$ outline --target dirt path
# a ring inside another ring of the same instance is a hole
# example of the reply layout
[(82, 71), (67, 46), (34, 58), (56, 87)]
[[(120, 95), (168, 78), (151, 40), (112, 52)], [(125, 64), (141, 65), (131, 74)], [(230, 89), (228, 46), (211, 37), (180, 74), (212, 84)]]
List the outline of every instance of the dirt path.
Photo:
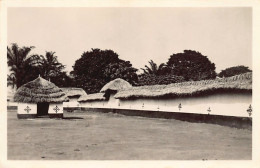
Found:
[(210, 160), (215, 159), (251, 159), (252, 137), (252, 132), (249, 130), (245, 130), (210, 124), (196, 123), (192, 123), (169, 119), (157, 119), (126, 116), (110, 113), (109, 114), (89, 112), (65, 113), (65, 116), (71, 119), (45, 119), (23, 120), (17, 120), (15, 112), (8, 112), (8, 159), (53, 160), (80, 160), (84, 159), (97, 160), (156, 160), (160, 159), (175, 160), (199, 160), (206, 159)]

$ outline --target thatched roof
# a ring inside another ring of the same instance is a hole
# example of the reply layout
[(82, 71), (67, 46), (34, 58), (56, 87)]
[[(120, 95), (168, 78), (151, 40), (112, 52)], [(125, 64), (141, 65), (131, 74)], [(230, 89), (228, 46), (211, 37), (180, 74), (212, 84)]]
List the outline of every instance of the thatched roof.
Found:
[(120, 78), (118, 78), (116, 79), (112, 81), (111, 81), (104, 86), (100, 91), (101, 92), (105, 92), (109, 90), (114, 91), (118, 91), (123, 89), (127, 89), (132, 87), (132, 85), (126, 81)]
[(17, 102), (31, 103), (46, 102), (61, 102), (68, 101), (68, 99), (65, 93), (58, 87), (54, 84), (40, 77), (39, 77), (34, 80), (23, 85), (18, 89), (14, 96), (14, 101)]
[(214, 92), (222, 91), (226, 92), (231, 91), (245, 91), (252, 92), (252, 74), (251, 72), (231, 77), (212, 80), (194, 81), (189, 82), (175, 83), (167, 85), (156, 85), (148, 86), (132, 87), (132, 88), (119, 91), (114, 97), (120, 99), (138, 98), (143, 97), (141, 98), (150, 97), (166, 97), (171, 96), (169, 97), (190, 96), (197, 95), (206, 94)]
[(65, 88), (61, 88), (66, 94), (68, 97), (79, 97), (83, 95), (86, 95), (86, 92), (81, 88), (67, 87), (63, 87)]
[(95, 94), (82, 95), (78, 100), (78, 102), (84, 102), (91, 101), (102, 100), (106, 100), (105, 96), (104, 98), (104, 93), (93, 93)]

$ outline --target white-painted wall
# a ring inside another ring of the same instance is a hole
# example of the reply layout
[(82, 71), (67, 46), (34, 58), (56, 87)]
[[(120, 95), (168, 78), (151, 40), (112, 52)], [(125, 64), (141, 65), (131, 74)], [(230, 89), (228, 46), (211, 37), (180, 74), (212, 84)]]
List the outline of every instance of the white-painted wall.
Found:
[[(171, 99), (152, 99), (144, 98), (133, 100), (120, 100), (120, 108), (127, 109), (131, 109), (160, 111), (179, 112), (191, 113), (208, 114), (208, 113), (218, 115), (237, 116), (248, 117), (247, 109), (252, 102), (252, 94), (246, 94), (230, 93), (226, 94), (216, 94), (208, 96), (192, 97), (179, 98)], [(181, 103), (181, 109), (178, 108)], [(211, 111), (208, 112), (209, 107)]]
[[(20, 114), (37, 114), (37, 104), (27, 103), (17, 103), (17, 113)], [(24, 109), (27, 109), (27, 105), (29, 110), (28, 112)]]
[(110, 94), (110, 95), (107, 105), (109, 108), (117, 108), (119, 105), (120, 100), (119, 99), (115, 99), (114, 96), (116, 94)]
[(72, 97), (74, 98), (69, 98), (69, 102), (63, 102), (63, 106), (66, 107), (79, 107), (79, 103), (78, 100), (77, 102), (78, 98), (76, 98)]
[[(147, 110), (156, 111), (179, 112), (191, 113), (206, 114), (210, 114), (230, 116), (234, 116), (247, 117), (249, 116), (247, 110), (252, 102), (252, 95), (245, 93), (218, 93), (220, 94), (215, 94), (207, 96), (175, 98), (168, 99), (156, 98), (158, 99), (146, 98), (142, 98), (131, 100), (114, 99), (114, 94), (110, 95), (109, 101), (100, 101), (86, 102), (80, 103), (80, 107), (99, 108), (111, 108), (126, 109)], [(181, 103), (181, 109), (178, 108)], [(210, 108), (210, 112), (207, 110)]]
[(10, 101), (8, 101), (7, 104), (7, 106), (18, 106), (18, 103)]
[[(48, 113), (51, 114), (62, 114), (63, 112), (63, 103), (51, 103), (50, 102), (49, 107)], [(57, 112), (54, 110), (56, 107), (56, 105), (59, 110)]]
[(81, 107), (92, 108), (108, 108), (108, 101), (90, 101), (88, 102), (80, 102), (79, 106)]
[[(16, 103), (18, 104), (18, 108), (17, 113), (20, 114), (37, 114), (37, 104), (27, 103)], [(61, 103), (56, 103), (54, 104), (49, 104), (49, 108), (48, 112), (49, 114), (59, 114), (63, 113), (63, 104)], [(24, 110), (28, 107), (26, 106), (28, 106), (30, 110), (29, 109), (29, 113), (26, 113), (28, 112)], [(55, 107), (56, 109), (56, 105), (59, 109), (57, 112), (57, 113), (56, 112), (54, 109)]]

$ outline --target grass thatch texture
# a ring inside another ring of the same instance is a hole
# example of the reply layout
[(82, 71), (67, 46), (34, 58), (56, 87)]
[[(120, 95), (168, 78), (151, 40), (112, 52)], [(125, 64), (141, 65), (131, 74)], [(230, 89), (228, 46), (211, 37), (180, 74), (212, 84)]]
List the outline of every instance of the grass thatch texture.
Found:
[(82, 95), (78, 100), (78, 102), (85, 102), (89, 101), (102, 100), (106, 100), (105, 96), (104, 98), (104, 93), (93, 93), (95, 94)]
[(106, 92), (107, 90), (118, 91), (123, 89), (127, 89), (132, 87), (132, 85), (126, 81), (120, 78), (118, 78), (116, 79), (112, 81), (111, 81), (104, 86), (100, 91), (101, 92)]
[(86, 95), (86, 92), (81, 88), (67, 87), (63, 87), (65, 88), (61, 88), (66, 94), (68, 97), (77, 97), (78, 96), (79, 97), (83, 95)]
[(58, 87), (54, 84), (40, 77), (38, 77), (38, 78), (21, 86), (17, 91), (14, 96), (14, 101), (17, 102), (31, 103), (46, 102), (61, 102), (68, 101), (68, 99), (65, 93)]
[(156, 85), (148, 86), (132, 87), (132, 88), (119, 91), (115, 96), (115, 98), (124, 99), (146, 97), (161, 97), (168, 96), (172, 97), (185, 96), (190, 96), (197, 95), (206, 94), (210, 92), (216, 92), (221, 90), (226, 92), (235, 90), (237, 91), (241, 90), (246, 91), (252, 91), (252, 73), (250, 72), (251, 73), (247, 73), (231, 77), (212, 80), (194, 81), (189, 82), (175, 83), (167, 85)]

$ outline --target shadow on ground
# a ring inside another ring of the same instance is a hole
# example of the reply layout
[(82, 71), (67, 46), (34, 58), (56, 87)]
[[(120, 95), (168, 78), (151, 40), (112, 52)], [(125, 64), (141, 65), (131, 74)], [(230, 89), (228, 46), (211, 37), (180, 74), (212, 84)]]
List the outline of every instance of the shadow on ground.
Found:
[(70, 120), (81, 119), (85, 119), (81, 117), (64, 117), (61, 119)]

